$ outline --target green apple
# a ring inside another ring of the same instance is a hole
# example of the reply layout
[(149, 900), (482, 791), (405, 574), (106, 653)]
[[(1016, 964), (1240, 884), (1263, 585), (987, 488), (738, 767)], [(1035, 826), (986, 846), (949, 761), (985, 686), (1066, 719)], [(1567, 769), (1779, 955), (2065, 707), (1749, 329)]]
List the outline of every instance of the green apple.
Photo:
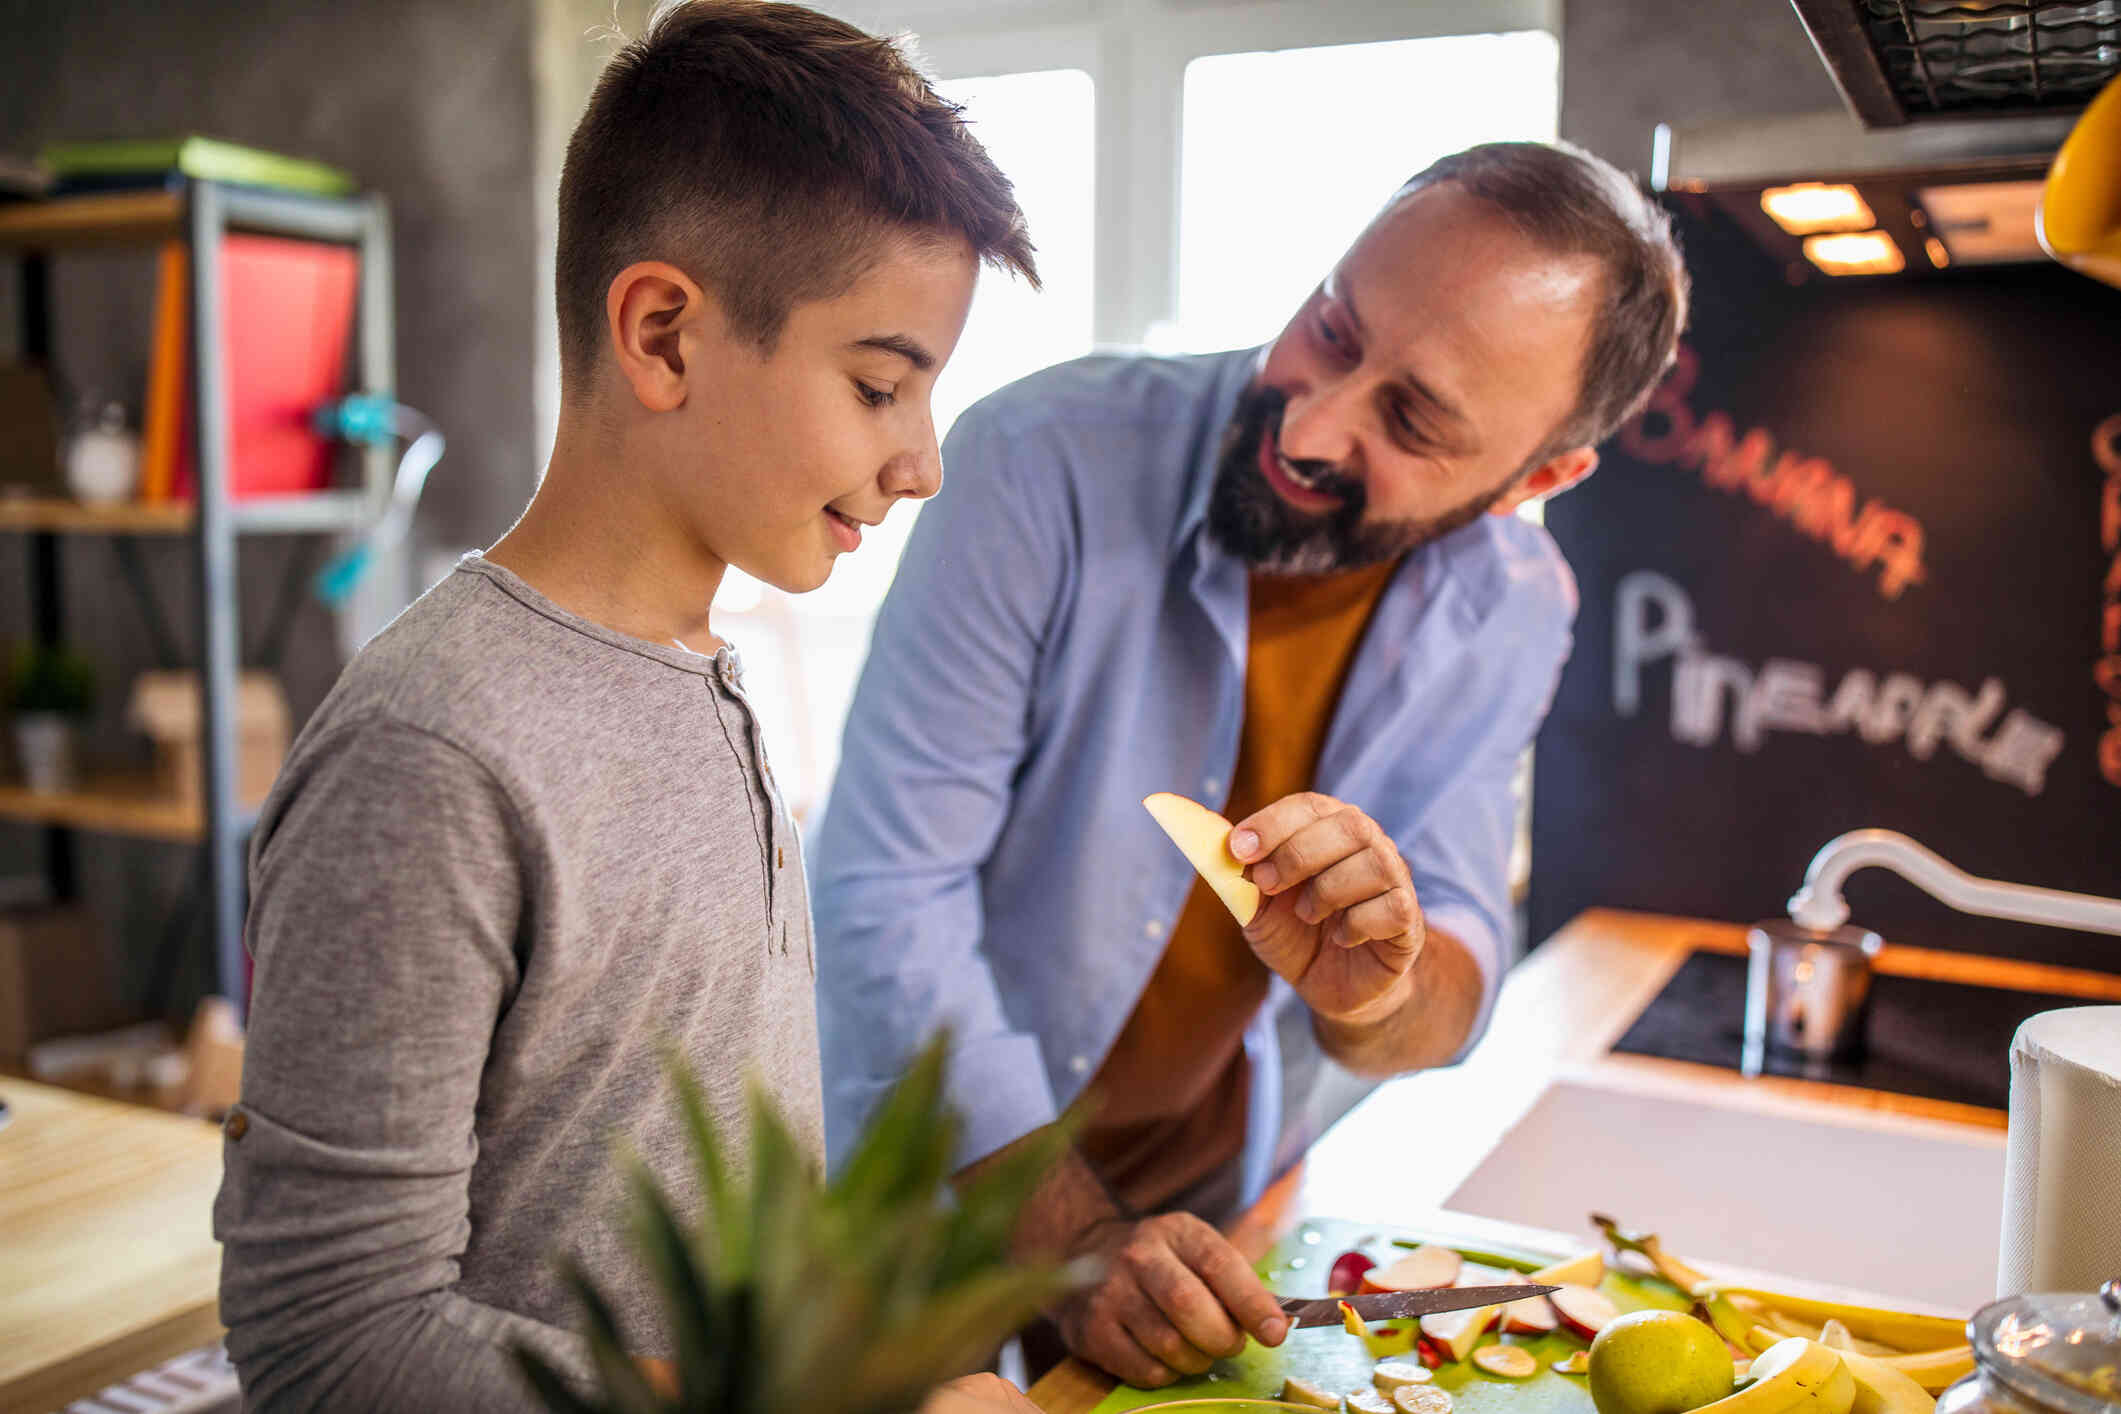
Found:
[(1589, 1388), (1599, 1414), (1683, 1414), (1731, 1395), (1734, 1388), (1734, 1361), (1726, 1345), (1713, 1329), (1683, 1312), (1644, 1309), (1608, 1322), (1592, 1343), (1589, 1354)]

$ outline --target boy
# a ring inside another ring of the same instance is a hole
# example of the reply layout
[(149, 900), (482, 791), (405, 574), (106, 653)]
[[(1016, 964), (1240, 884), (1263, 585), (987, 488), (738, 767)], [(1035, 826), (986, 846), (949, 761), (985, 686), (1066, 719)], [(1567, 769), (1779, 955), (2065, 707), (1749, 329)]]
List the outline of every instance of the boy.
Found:
[(790, 592), (814, 589), (898, 499), (932, 496), (941, 481), (929, 390), (959, 337), (982, 260), (1037, 279), (1023, 222), (1005, 178), (895, 47), (800, 7), (696, 0), (666, 10), (609, 65), (570, 143), (560, 191), (556, 286), (564, 407), (551, 462), (529, 510), (489, 554), (467, 559), (359, 654), (305, 730), (261, 815), (253, 848), (249, 944), (256, 963), (243, 1101), (226, 1123), (226, 1179), (216, 1208), (228, 1342), (252, 1408), (491, 1411), (534, 1407), (510, 1350), (526, 1344), (586, 1381), (591, 1373), (553, 1257), (567, 1249), (613, 1298), (632, 1347), (657, 1351), (656, 1301), (624, 1239), (615, 1139), (643, 1157), (683, 1202), (694, 1198), (658, 1046), (673, 1041), (697, 1071), (726, 1132), (741, 1133), (745, 1076), (758, 1074), (813, 1157), (823, 1153), (811, 931), (797, 839), (775, 791), (733, 652), (712, 633), (708, 608), (729, 565)]

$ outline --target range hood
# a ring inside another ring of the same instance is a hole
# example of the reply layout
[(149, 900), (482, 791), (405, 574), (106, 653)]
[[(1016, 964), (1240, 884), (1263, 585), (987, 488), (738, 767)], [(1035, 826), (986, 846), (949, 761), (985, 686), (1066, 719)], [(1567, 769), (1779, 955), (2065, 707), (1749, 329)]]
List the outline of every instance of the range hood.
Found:
[[(2047, 170), (2074, 121), (2074, 114), (1910, 124), (1888, 129), (1866, 129), (1853, 116), (1839, 111), (1657, 128), (1651, 168), (1652, 186), (1689, 206), (1710, 207), (1740, 228), (1797, 282), (1832, 270), (1817, 253), (1861, 234), (1888, 257), (1878, 273), (1924, 273), (1968, 266), (2046, 261), (2034, 230), (2034, 214)], [(1849, 215), (1809, 226), (1788, 216), (1800, 207), (1831, 212), (1837, 195)]]
[(1868, 127), (1889, 128), (1956, 118), (2069, 114), (2080, 109), (2121, 70), (2121, 0), (1791, 0), (1852, 113)]

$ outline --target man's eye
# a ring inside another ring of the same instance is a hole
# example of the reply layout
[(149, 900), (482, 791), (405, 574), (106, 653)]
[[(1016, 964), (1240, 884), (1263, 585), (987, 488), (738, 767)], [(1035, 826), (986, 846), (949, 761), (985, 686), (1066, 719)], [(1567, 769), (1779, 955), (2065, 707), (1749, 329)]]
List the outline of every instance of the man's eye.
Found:
[(1334, 327), (1330, 319), (1321, 314), (1318, 320), (1318, 328), (1320, 336), (1327, 345), (1336, 351), (1344, 354), (1349, 351), (1349, 344)]
[(896, 402), (895, 394), (889, 390), (876, 387), (857, 381), (858, 392), (864, 403), (873, 408), (880, 408), (889, 406)]

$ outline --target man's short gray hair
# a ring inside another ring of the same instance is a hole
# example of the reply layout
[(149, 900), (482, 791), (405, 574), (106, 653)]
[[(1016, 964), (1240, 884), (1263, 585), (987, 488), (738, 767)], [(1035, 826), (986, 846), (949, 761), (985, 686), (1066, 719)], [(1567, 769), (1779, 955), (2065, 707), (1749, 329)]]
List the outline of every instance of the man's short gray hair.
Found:
[(1578, 402), (1533, 465), (1572, 447), (1598, 444), (1642, 408), (1675, 357), (1688, 309), (1689, 279), (1672, 233), (1669, 215), (1646, 196), (1628, 176), (1595, 155), (1567, 143), (1501, 142), (1479, 145), (1441, 159), (1406, 182), (1392, 203), (1432, 185), (1450, 182), (1503, 211), (1532, 239), (1557, 253), (1593, 255), (1606, 270), (1602, 302), (1593, 323)]

